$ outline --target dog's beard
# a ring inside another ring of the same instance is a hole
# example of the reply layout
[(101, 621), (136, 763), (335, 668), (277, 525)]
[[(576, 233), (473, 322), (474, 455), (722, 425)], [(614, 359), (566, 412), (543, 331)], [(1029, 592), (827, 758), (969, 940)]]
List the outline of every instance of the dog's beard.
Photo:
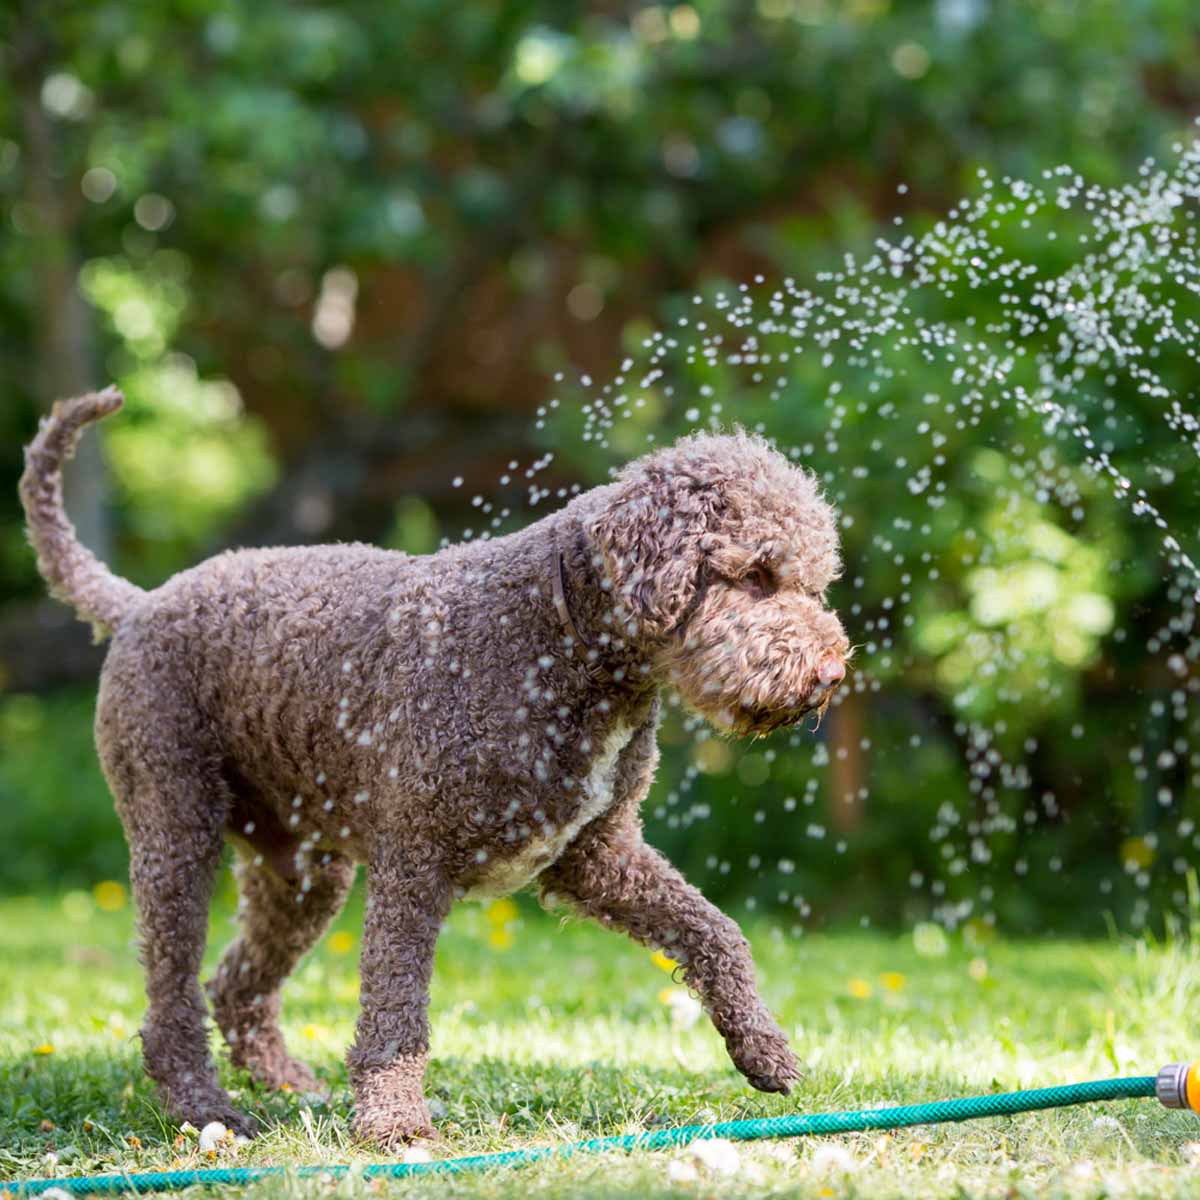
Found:
[(832, 701), (833, 695), (832, 689), (825, 689), (820, 696), (815, 697), (800, 707), (780, 710), (760, 709), (754, 711), (751, 715), (754, 732), (769, 733), (781, 728), (786, 728), (801, 724), (811, 717), (814, 721), (814, 728), (819, 726)]
[(674, 639), (660, 662), (663, 676), (673, 684), (685, 704), (716, 729), (733, 737), (762, 737), (777, 730), (802, 724), (810, 715), (819, 725), (837, 687), (821, 684), (817, 670), (828, 650), (809, 644), (809, 637), (798, 644), (796, 623), (755, 623), (751, 614), (701, 612), (685, 634)]
[(717, 686), (710, 675), (700, 687), (695, 686), (696, 676), (680, 670), (677, 665), (670, 678), (686, 707), (700, 715), (718, 732), (735, 737), (762, 737), (781, 729), (799, 726), (811, 717), (815, 727), (819, 725), (832, 700), (835, 689), (818, 687), (814, 684), (801, 689), (790, 690), (778, 701), (763, 695), (760, 687), (757, 695), (748, 698), (744, 692), (731, 694), (731, 689)]
[(722, 709), (713, 714), (702, 713), (711, 723), (732, 736), (757, 738), (767, 736), (779, 730), (799, 726), (812, 717), (814, 730), (819, 726), (832, 701), (832, 691), (828, 690), (818, 698), (802, 705), (777, 708), (758, 706), (747, 708), (743, 706), (736, 710)]

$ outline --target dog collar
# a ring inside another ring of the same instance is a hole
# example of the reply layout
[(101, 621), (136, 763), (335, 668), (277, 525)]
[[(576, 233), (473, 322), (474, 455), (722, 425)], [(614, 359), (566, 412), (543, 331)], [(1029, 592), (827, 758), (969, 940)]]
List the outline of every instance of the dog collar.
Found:
[(581, 662), (590, 678), (597, 683), (612, 683), (617, 682), (611, 672), (600, 662), (598, 652), (589, 647), (572, 618), (566, 598), (566, 566), (563, 551), (556, 546), (554, 552), (554, 562), (551, 569), (551, 586), (553, 602), (562, 625), (571, 643), (574, 654)]

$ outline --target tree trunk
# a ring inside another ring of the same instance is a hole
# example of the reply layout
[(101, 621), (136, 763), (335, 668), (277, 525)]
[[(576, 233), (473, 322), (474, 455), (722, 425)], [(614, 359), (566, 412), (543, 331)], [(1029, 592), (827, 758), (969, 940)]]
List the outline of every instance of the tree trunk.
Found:
[[(39, 339), (36, 376), (45, 404), (95, 388), (92, 313), (78, 290), (79, 261), (77, 227), (81, 196), (62, 168), (56, 130), (40, 99), (50, 49), (32, 13), (25, 28), (18, 33), (15, 76), (26, 143), (27, 196), (34, 213), (34, 256), (39, 265), (37, 304)], [(64, 472), (65, 499), (81, 541), (104, 561), (110, 558), (111, 542), (108, 477), (98, 440), (93, 436), (83, 438), (77, 456)]]
[(849, 688), (844, 694), (839, 704), (830, 708), (828, 718), (830, 725), (829, 740), (831, 755), (832, 798), (830, 819), (833, 829), (840, 834), (851, 833), (860, 827), (864, 818), (864, 808), (860, 795), (864, 777), (861, 746), (864, 726), (862, 695)]

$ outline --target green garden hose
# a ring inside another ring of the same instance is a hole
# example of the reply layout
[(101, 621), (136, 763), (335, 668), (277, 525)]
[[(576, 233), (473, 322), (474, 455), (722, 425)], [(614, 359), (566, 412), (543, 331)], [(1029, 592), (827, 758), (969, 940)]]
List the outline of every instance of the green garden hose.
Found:
[(236, 1167), (134, 1174), (122, 1174), (0, 1183), (0, 1195), (35, 1196), (55, 1187), (76, 1196), (172, 1191), (195, 1185), (239, 1185), (277, 1177), (338, 1179), (354, 1172), (362, 1177), (397, 1179), (423, 1175), (452, 1174), (528, 1165), (535, 1162), (578, 1154), (672, 1148), (703, 1139), (722, 1138), (741, 1141), (889, 1129), (958, 1121), (1102, 1101), (1157, 1097), (1166, 1107), (1200, 1109), (1200, 1064), (1171, 1064), (1154, 1076), (1131, 1077), (885, 1108), (743, 1120), (673, 1128), (630, 1135), (603, 1137), (562, 1145), (425, 1162), (380, 1164), (365, 1166)]

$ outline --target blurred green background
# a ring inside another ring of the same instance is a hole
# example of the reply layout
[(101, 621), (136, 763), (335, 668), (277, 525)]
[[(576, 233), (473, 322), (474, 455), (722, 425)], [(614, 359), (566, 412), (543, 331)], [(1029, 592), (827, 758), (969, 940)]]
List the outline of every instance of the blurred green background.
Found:
[[(914, 353), (903, 384), (841, 413), (837, 454), (828, 453), (821, 364), (798, 362), (778, 400), (731, 372), (693, 373), (600, 447), (581, 438), (577, 397), (550, 409), (555, 371), (586, 372), (601, 383), (700, 294), (791, 274), (804, 283), (895, 227), (926, 228), (977, 186), (976, 169), (1031, 179), (1062, 162), (1106, 187), (1132, 180), (1146, 155), (1166, 157), (1200, 110), (1200, 11), (1187, 0), (768, 0), (649, 4), (409, 0), (285, 3), (278, 0), (18, 0), (0, 13), (0, 856), (0, 893), (83, 887), (124, 874), (124, 847), (90, 744), (97, 651), (66, 610), (43, 599), (15, 496), (23, 446), (52, 398), (113, 380), (126, 390), (127, 410), (85, 443), (69, 482), (69, 503), (84, 539), (120, 572), (146, 586), (224, 546), (359, 538), (422, 552), (481, 524), (472, 496), (499, 497), (497, 478), (553, 450), (542, 487), (602, 481), (610, 465), (689, 426), (687, 386), (714, 388), (726, 416), (803, 447), (846, 516), (847, 575), (835, 596), (869, 679), (834, 709), (818, 734), (745, 745), (698, 739), (674, 709), (664, 731), (665, 766), (647, 812), (649, 834), (715, 899), (781, 914), (782, 927), (937, 917), (975, 929), (1102, 931), (1106, 922), (1152, 926), (1183, 899), (1195, 848), (1197, 640), (1157, 538), (1102, 486), (1078, 472), (1069, 504), (1018, 484), (1045, 431), (1010, 411), (949, 435), (950, 486), (937, 513), (902, 481), (931, 454), (918, 401), (950, 383)], [(1089, 412), (1193, 552), (1200, 523), (1197, 455), (1162, 420), (1159, 402), (1122, 383)], [(1034, 573), (1038, 602), (990, 613), (980, 596)], [(1050, 272), (1062, 250), (1041, 229), (1010, 232)], [(1195, 365), (1183, 354), (1158, 369), (1186, 397)], [(985, 317), (994, 297), (962, 296), (956, 317)], [(536, 517), (511, 485), (512, 522)], [(1177, 639), (1179, 665), (1158, 650)]]

